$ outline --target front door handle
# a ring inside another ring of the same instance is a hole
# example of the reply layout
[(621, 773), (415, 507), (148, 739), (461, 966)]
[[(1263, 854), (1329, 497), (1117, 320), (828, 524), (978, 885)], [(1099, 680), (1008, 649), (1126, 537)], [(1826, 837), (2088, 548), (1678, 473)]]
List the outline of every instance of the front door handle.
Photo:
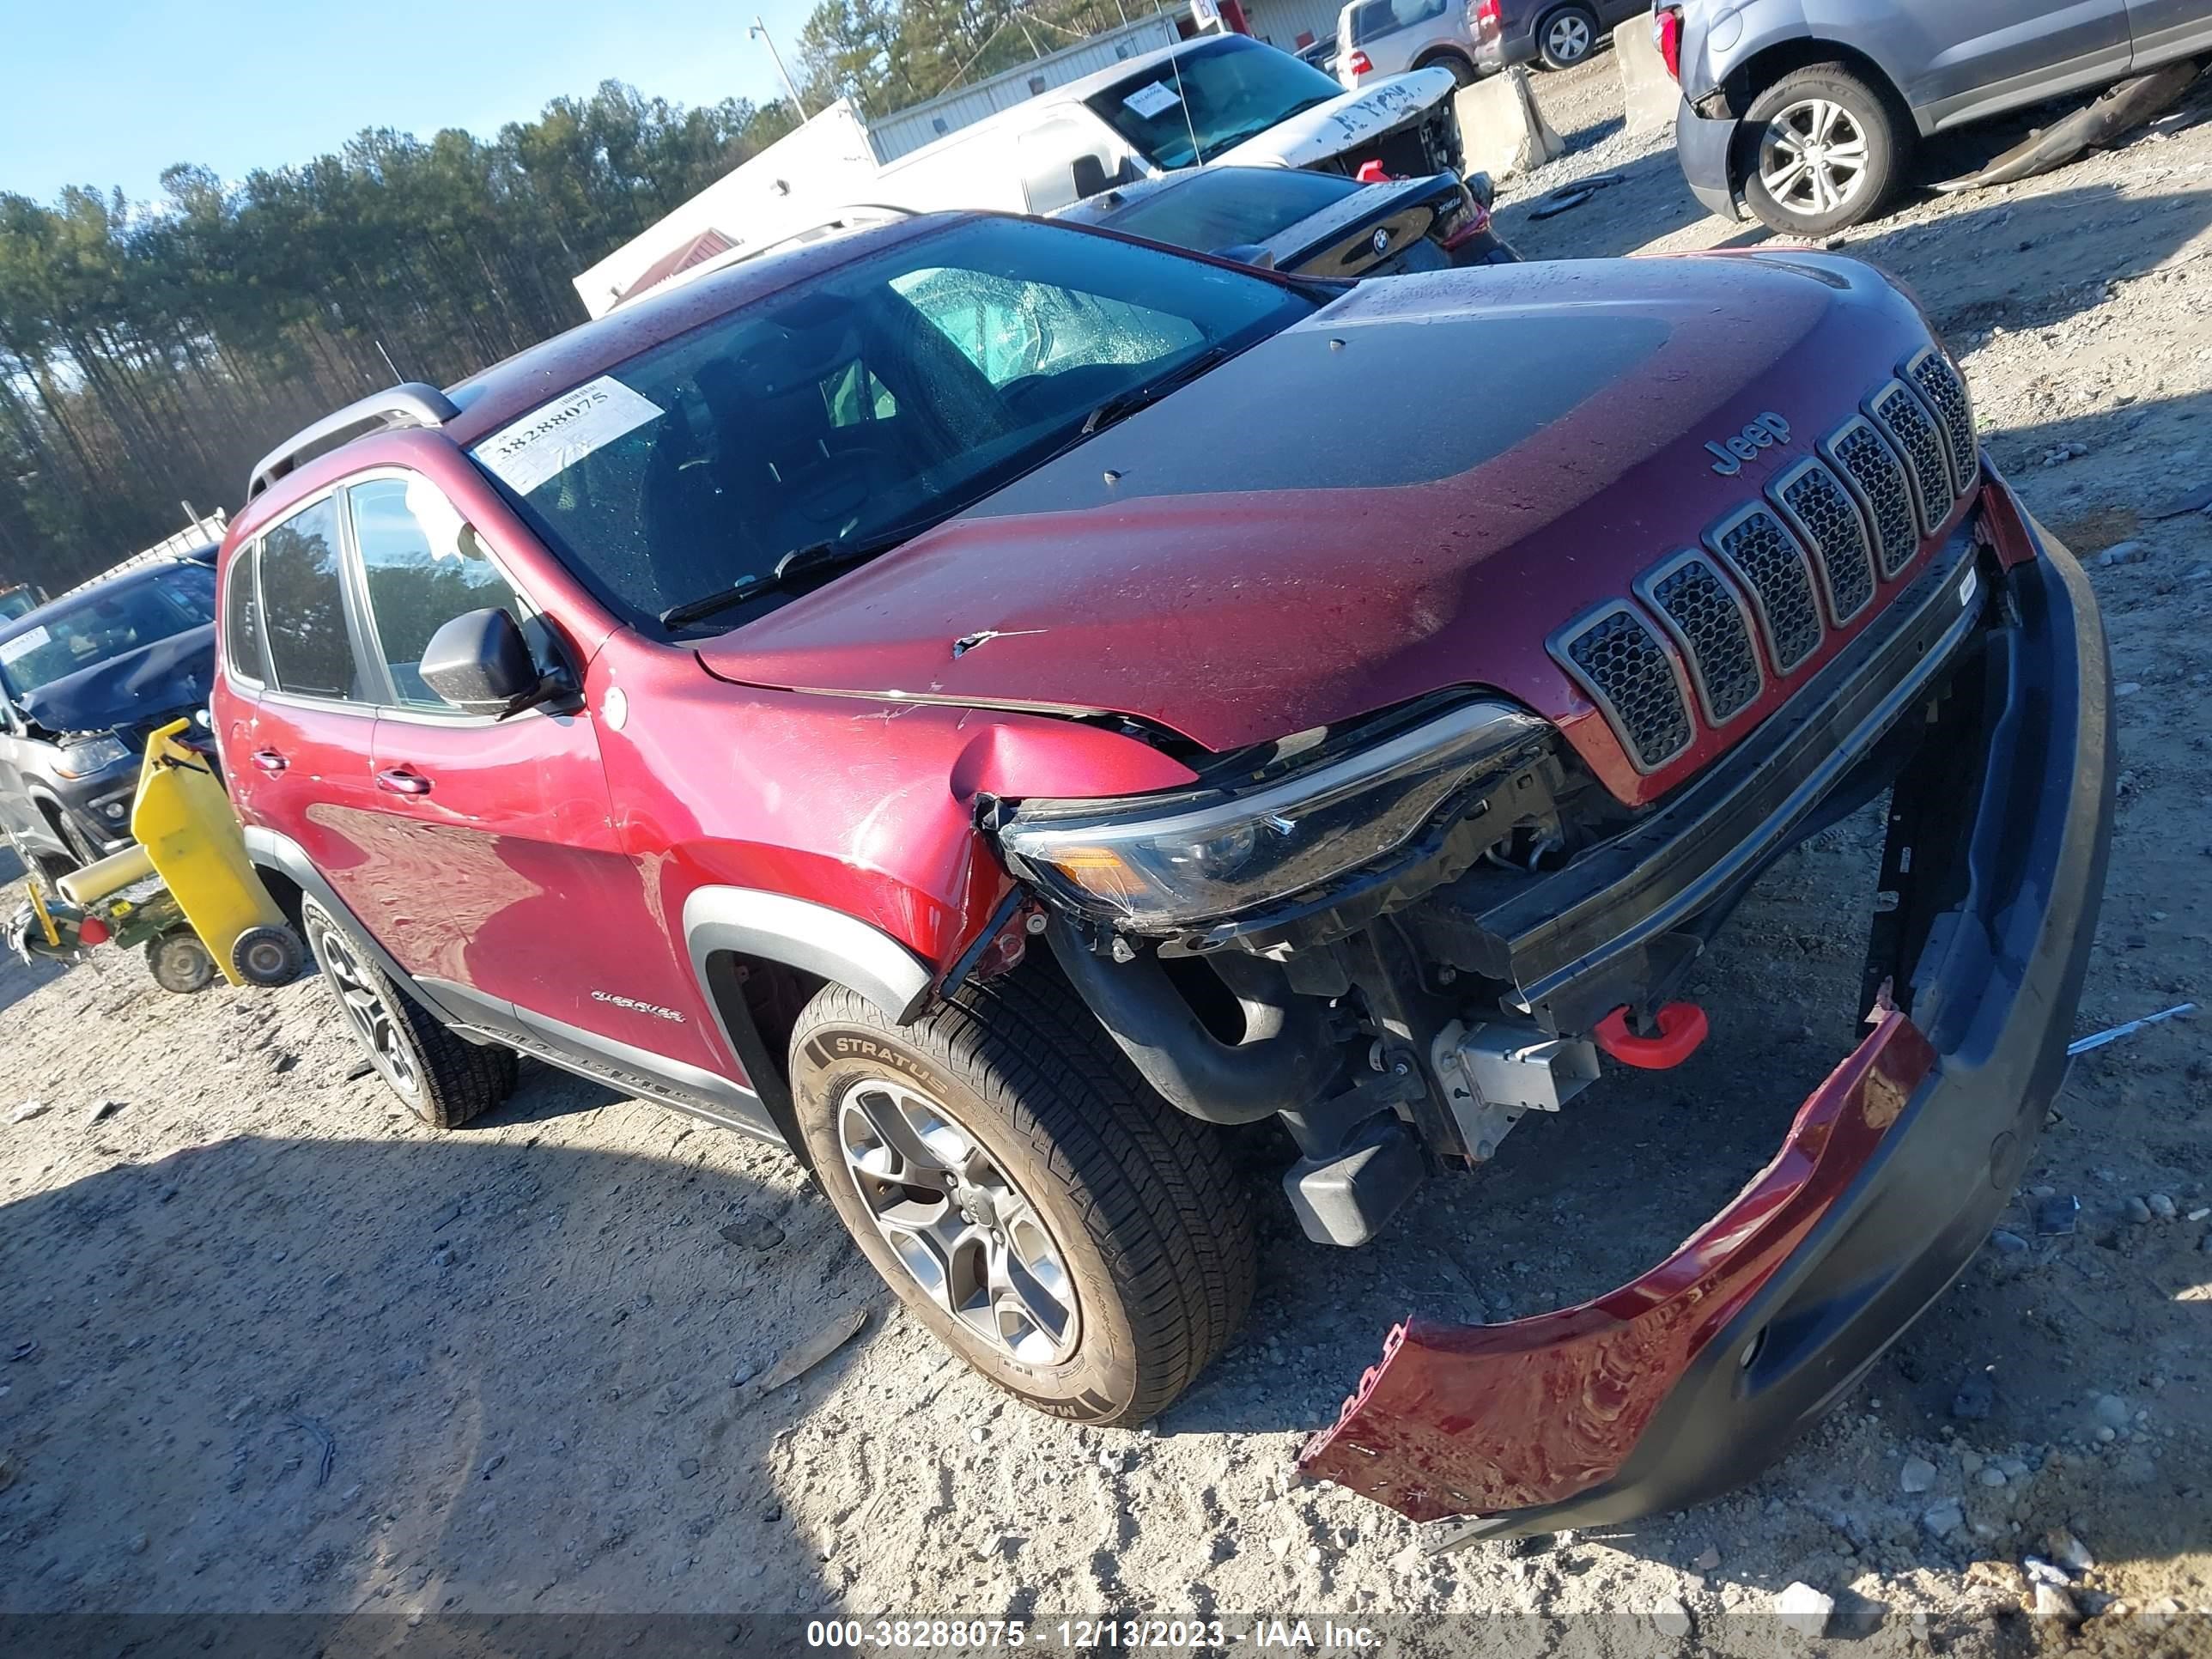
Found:
[(252, 763), (261, 770), (270, 775), (280, 774), (287, 769), (289, 762), (283, 754), (273, 749), (263, 749), (253, 751), (252, 756)]
[(404, 766), (386, 769), (377, 773), (375, 780), (378, 787), (388, 792), (410, 796), (422, 796), (430, 792), (431, 783), (428, 778)]

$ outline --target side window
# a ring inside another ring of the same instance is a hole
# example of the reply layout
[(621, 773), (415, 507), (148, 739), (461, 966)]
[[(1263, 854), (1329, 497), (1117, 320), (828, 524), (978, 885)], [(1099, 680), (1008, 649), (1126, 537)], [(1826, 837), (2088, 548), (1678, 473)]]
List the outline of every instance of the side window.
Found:
[(501, 608), (524, 624), (527, 620), (514, 594), (461, 515), (427, 479), (386, 477), (356, 485), (346, 491), (377, 638), (399, 702), (427, 709), (450, 710), (450, 706), (422, 682), (418, 666), (431, 636), (447, 622), (470, 611)]
[(343, 600), (337, 501), (330, 496), (307, 507), (266, 533), (259, 556), (260, 591), (270, 666), (276, 687), (285, 692), (319, 697), (361, 700), (363, 693), (347, 629)]
[(257, 567), (259, 547), (258, 542), (245, 548), (232, 561), (225, 597), (224, 635), (226, 652), (231, 672), (238, 679), (258, 684), (266, 678), (257, 583)]

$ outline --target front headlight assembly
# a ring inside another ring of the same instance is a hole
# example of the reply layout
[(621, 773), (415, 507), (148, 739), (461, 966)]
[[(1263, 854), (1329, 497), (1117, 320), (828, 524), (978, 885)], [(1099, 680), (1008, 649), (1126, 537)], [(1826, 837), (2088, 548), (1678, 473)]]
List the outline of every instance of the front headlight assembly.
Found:
[(1060, 904), (1095, 919), (1139, 931), (1164, 932), (1251, 913), (1387, 857), (1419, 836), (1445, 804), (1525, 763), (1549, 731), (1544, 721), (1502, 702), (1467, 702), (1372, 744), (1331, 755), (1245, 787), (1200, 789), (1117, 799), (1024, 801), (999, 828), (999, 842), (1011, 867)]
[(72, 779), (87, 777), (130, 757), (131, 751), (123, 741), (114, 736), (100, 736), (72, 742), (63, 746), (55, 763), (55, 770), (63, 777)]

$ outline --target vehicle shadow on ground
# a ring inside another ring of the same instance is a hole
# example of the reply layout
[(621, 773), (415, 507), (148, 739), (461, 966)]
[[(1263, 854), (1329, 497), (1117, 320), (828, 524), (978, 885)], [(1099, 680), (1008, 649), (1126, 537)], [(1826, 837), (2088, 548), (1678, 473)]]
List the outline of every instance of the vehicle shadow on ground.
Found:
[[(834, 1390), (876, 1328), (776, 1393), (731, 1381), (739, 1365), (763, 1370), (834, 1316), (885, 1298), (827, 1209), (691, 1163), (470, 1138), (467, 1131), (438, 1140), (340, 1141), (243, 1137), (103, 1172), (0, 1206), (0, 1349), (12, 1354), (0, 1407), (0, 1533), (11, 1545), (7, 1611), (781, 1609), (822, 1605), (815, 1559), (781, 1518), (768, 1455), (772, 1438)], [(763, 1252), (721, 1236), (734, 1212), (776, 1249)]]
[(1542, 218), (1534, 216), (1583, 186), (1583, 181), (1568, 179), (1537, 190), (1528, 179), (1516, 179), (1505, 189), (1493, 215), (1496, 231), (1526, 260), (1622, 257), (1707, 216), (1705, 208), (1689, 192), (1671, 147), (1626, 161), (1596, 176), (1618, 179), (1595, 190), (1588, 201)]
[[(1991, 191), (1964, 198), (1962, 207), (1931, 222), (1864, 226), (1838, 251), (1886, 270), (1938, 270), (1938, 276), (1917, 276), (1911, 284), (1939, 329), (1953, 334), (1999, 325), (2008, 329), (2049, 326), (2102, 301), (2104, 284), (2160, 265), (2212, 227), (2212, 197), (2200, 191), (2124, 199), (2113, 185), (2096, 183), (2006, 199)], [(2116, 220), (2126, 227), (2124, 240), (2112, 234)]]

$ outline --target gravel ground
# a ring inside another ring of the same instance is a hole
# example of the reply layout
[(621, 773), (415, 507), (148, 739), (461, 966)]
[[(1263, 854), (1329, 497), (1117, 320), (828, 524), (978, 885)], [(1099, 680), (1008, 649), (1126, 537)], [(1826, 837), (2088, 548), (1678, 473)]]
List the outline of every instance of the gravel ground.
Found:
[[(356, 1070), (320, 985), (171, 999), (126, 960), (40, 975), (0, 964), (0, 1613), (90, 1610), (1102, 1614), (1535, 1614), (1488, 1627), (1498, 1646), (1554, 1652), (1571, 1631), (1620, 1652), (1672, 1646), (1686, 1616), (1716, 1650), (1770, 1651), (1777, 1595), (1799, 1581), (1832, 1596), (1864, 1650), (2011, 1653), (2073, 1641), (2118, 1653), (2203, 1649), (2212, 1600), (2212, 1397), (2206, 1390), (2212, 1079), (2199, 1023), (2164, 1026), (2077, 1066), (2018, 1200), (1958, 1286), (1784, 1463), (1728, 1500), (1608, 1534), (1429, 1557), (1398, 1516), (1290, 1473), (1289, 1461), (1406, 1311), (1496, 1321), (1578, 1299), (1632, 1276), (1728, 1199), (1772, 1152), (1798, 1098), (1846, 1048), (1879, 826), (1863, 817), (1825, 832), (1762, 884), (1697, 988), (1718, 1039), (1674, 1074), (1621, 1079), (1515, 1137), (1481, 1176), (1433, 1185), (1376, 1249), (1323, 1250), (1276, 1218), (1247, 1334), (1190, 1395), (1146, 1433), (1078, 1431), (1024, 1410), (969, 1375), (902, 1314), (784, 1157), (532, 1065), (512, 1103), (458, 1135), (431, 1136)], [(2176, 118), (2120, 149), (2006, 192), (1914, 202), (1848, 244), (1910, 282), (1964, 356), (1993, 451), (2043, 520), (2091, 558), (2115, 646), (2126, 769), (2104, 924), (2079, 1024), (2083, 1031), (2209, 993), (2212, 517), (2151, 513), (2212, 474), (2212, 96), (2203, 88)], [(1507, 190), (1500, 226), (1532, 258), (1758, 241), (1754, 230), (1698, 218), (1665, 143), (1620, 133), (1610, 61), (1536, 84), (1572, 153)], [(2086, 1626), (2018, 1616), (2033, 1596), (2019, 1564), (2069, 1528), (2096, 1559), (2071, 1593)], [(861, 1310), (863, 1334), (796, 1382), (770, 1389), (776, 1360)], [(1528, 217), (1541, 191), (1608, 171), (1624, 179), (1556, 218)], [(2036, 1208), (2075, 1195), (2075, 1233), (2039, 1232)], [(1456, 1650), (1437, 1633), (1398, 1650)]]

